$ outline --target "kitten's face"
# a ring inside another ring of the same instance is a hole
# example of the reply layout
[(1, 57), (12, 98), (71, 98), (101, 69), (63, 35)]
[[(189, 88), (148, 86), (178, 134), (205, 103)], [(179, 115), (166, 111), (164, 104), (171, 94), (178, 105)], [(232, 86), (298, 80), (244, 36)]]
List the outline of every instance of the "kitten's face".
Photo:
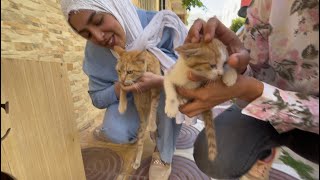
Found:
[(223, 51), (224, 46), (220, 41), (218, 42), (215, 40), (210, 43), (194, 43), (186, 44), (177, 48), (176, 50), (183, 59), (185, 61), (186, 65), (192, 69), (195, 74), (205, 77), (212, 80), (215, 80), (218, 76), (223, 74), (223, 70), (222, 66), (226, 60), (227, 56), (227, 50)]
[(128, 52), (118, 46), (115, 46), (114, 49), (115, 51), (118, 55), (118, 62), (116, 66), (116, 69), (118, 74), (119, 80), (122, 85), (127, 86), (134, 84), (143, 74), (145, 71), (146, 67), (144, 51), (132, 51)]

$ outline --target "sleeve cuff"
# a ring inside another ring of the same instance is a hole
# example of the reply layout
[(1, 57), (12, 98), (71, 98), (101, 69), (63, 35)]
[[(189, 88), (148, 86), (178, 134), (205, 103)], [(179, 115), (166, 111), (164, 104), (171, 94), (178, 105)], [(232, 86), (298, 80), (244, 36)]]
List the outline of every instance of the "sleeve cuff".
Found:
[(270, 117), (275, 113), (277, 112), (276, 109), (272, 109), (266, 110), (266, 109), (268, 105), (262, 104), (262, 102), (271, 101), (277, 101), (277, 97), (272, 93), (274, 93), (276, 88), (268, 84), (264, 83), (263, 82), (264, 87), (263, 92), (261, 96), (257, 98), (253, 101), (245, 106), (242, 111), (242, 114), (257, 118), (258, 119), (262, 120), (267, 121), (269, 117)]
[(248, 64), (245, 71), (242, 73), (242, 75), (247, 76), (251, 76), (252, 78), (253, 74), (252, 69), (251, 68), (249, 64)]

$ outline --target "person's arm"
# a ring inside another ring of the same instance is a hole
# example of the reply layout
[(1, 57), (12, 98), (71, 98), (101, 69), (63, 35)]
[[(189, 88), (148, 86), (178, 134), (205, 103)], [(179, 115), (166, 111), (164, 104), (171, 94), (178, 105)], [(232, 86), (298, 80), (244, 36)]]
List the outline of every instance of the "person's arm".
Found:
[[(119, 87), (120, 87), (118, 83), (104, 83), (105, 88), (97, 90), (89, 90), (88, 92), (92, 101), (92, 103), (96, 108), (103, 109), (107, 108), (110, 105), (118, 101), (119, 94), (120, 90)], [(94, 77), (89, 77), (89, 87), (91, 87), (95, 86), (100, 83), (98, 79)]]
[[(247, 102), (250, 102), (262, 95), (263, 89), (263, 83), (251, 77), (240, 75), (239, 74), (237, 80), (235, 84), (229, 87), (224, 84), (221, 79), (217, 79), (215, 82), (211, 82), (200, 88), (196, 89), (187, 89), (177, 88), (178, 94), (188, 99), (191, 99), (192, 101), (185, 104), (180, 107), (180, 111), (184, 114), (188, 115), (190, 117), (196, 116), (202, 112), (210, 109), (215, 106), (232, 99), (237, 98)], [(199, 79), (202, 78), (194, 75), (195, 74), (190, 74), (189, 79), (193, 81), (202, 81), (205, 79)]]
[(88, 76), (89, 80), (89, 90), (88, 92), (94, 106), (100, 109), (106, 108), (110, 105), (118, 101), (119, 91), (119, 86), (117, 82), (117, 75), (115, 67), (117, 60), (113, 56), (110, 51), (104, 48), (94, 44), (88, 41), (85, 48), (85, 54), (83, 67), (84, 73)]

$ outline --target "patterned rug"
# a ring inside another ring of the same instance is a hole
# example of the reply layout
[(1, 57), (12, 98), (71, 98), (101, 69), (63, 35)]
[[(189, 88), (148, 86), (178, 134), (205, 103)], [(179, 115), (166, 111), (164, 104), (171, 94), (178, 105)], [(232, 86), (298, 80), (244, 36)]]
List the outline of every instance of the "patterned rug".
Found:
[(178, 138), (176, 144), (176, 148), (179, 149), (187, 149), (193, 147), (194, 141), (196, 140), (197, 136), (199, 133), (198, 129), (192, 126), (188, 126), (184, 124), (183, 124), (181, 128), (181, 130)]
[(87, 180), (108, 180), (115, 179), (119, 173), (123, 165), (123, 161), (118, 154), (111, 150), (106, 148), (85, 148), (87, 149), (82, 149), (82, 154), (84, 165), (86, 177)]
[[(85, 171), (86, 177), (87, 180), (112, 180), (116, 179), (123, 165), (123, 161), (118, 154), (113, 151), (109, 149), (103, 148), (92, 148), (82, 149), (82, 153)], [(186, 158), (179, 156), (173, 156), (172, 171), (169, 180), (184, 180), (188, 179), (193, 180), (210, 180), (210, 178), (200, 171), (194, 162)], [(131, 180), (148, 180), (148, 173), (151, 160), (151, 156), (141, 162), (140, 168), (135, 171), (132, 175), (128, 176)], [(276, 169), (271, 169), (270, 174), (270, 180), (297, 180), (296, 178), (290, 175)]]
[(272, 168), (270, 172), (270, 177), (269, 175), (270, 180), (298, 180), (298, 179), (290, 175), (276, 169)]

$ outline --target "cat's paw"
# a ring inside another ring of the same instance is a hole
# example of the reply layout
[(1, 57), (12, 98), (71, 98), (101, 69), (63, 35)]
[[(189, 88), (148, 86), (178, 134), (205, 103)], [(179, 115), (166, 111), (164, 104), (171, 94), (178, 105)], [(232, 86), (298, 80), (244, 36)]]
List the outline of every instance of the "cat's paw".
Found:
[(136, 161), (132, 163), (132, 168), (136, 170), (137, 169), (140, 167), (140, 162), (136, 160)]
[(229, 71), (225, 72), (225, 73), (222, 78), (223, 83), (227, 86), (231, 86), (235, 84), (237, 79), (237, 73), (233, 68), (232, 70), (230, 69)]
[(167, 99), (166, 102), (165, 109), (165, 113), (166, 113), (168, 117), (173, 118), (176, 116), (179, 110), (178, 107), (179, 107), (179, 103), (178, 99), (173, 99), (173, 98), (171, 99)]
[(147, 126), (147, 131), (152, 132), (156, 131), (157, 129), (157, 125), (154, 123), (152, 123)]
[(180, 105), (185, 104), (189, 101), (185, 98), (179, 98), (179, 103)]
[(121, 104), (120, 102), (118, 109), (121, 114), (122, 114), (126, 111), (127, 107), (127, 104)]

